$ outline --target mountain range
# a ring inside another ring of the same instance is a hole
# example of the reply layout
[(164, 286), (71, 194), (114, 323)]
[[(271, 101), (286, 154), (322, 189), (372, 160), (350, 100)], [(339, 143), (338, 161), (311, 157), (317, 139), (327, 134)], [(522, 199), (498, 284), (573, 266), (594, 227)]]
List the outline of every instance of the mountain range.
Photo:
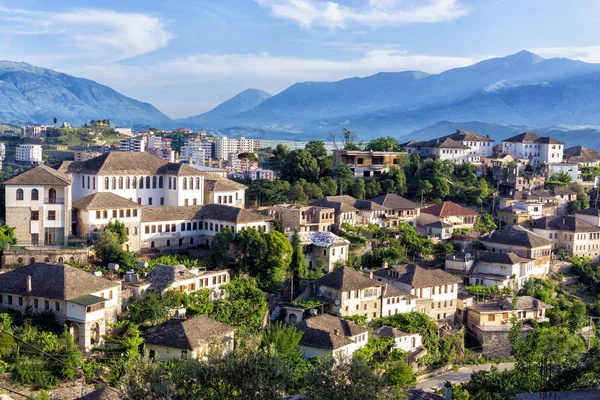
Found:
[(20, 63), (0, 62), (0, 122), (44, 122), (55, 116), (75, 123), (101, 117), (123, 124), (169, 128), (180, 127), (208, 130), (217, 134), (276, 139), (326, 139), (331, 132), (339, 132), (344, 127), (357, 132), (363, 140), (384, 135), (406, 138), (417, 137), (461, 124), (460, 129), (471, 129), (498, 139), (510, 132), (520, 132), (526, 128), (542, 134), (553, 132), (560, 136), (586, 135), (594, 140), (597, 134), (595, 126), (600, 126), (600, 65), (562, 58), (545, 59), (525, 50), (505, 57), (488, 59), (466, 67), (448, 70), (438, 74), (430, 74), (420, 71), (384, 72), (362, 78), (355, 77), (333, 82), (299, 82), (273, 96), (261, 90), (247, 89), (208, 112), (187, 118), (172, 120), (150, 105), (123, 96), (109, 88), (91, 81)]

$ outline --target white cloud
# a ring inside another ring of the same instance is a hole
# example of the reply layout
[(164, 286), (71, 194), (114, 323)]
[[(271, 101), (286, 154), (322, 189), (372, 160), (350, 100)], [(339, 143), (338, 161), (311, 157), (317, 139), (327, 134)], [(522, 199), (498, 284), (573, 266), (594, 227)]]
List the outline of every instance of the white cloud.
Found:
[[(38, 35), (43, 36), (46, 41), (50, 38), (55, 45), (49, 46), (46, 52), (55, 54), (63, 52), (68, 57), (86, 57), (93, 55), (98, 59), (108, 62), (119, 61), (156, 50), (167, 45), (171, 37), (162, 20), (154, 16), (138, 13), (122, 13), (109, 10), (95, 9), (82, 9), (66, 12), (50, 12), (26, 10), (0, 7), (0, 21), (3, 26), (4, 43), (8, 43), (12, 37), (15, 42), (21, 42)], [(37, 51), (44, 52), (43, 48)]]
[[(369, 51), (357, 57), (344, 60), (334, 60), (319, 58), (285, 57), (266, 53), (230, 54), (200, 54), (162, 62), (152, 65), (128, 65), (121, 63), (98, 66), (77, 66), (70, 68), (64, 72), (92, 79), (108, 85), (125, 94), (154, 104), (170, 116), (180, 117), (204, 111), (249, 87), (254, 87), (268, 91), (274, 94), (299, 81), (332, 81), (354, 76), (365, 76), (384, 71), (422, 70), (431, 73), (435, 73), (452, 68), (469, 65), (481, 59), (479, 58), (414, 55), (399, 51), (386, 49)], [(186, 102), (181, 102), (182, 95), (186, 97)]]
[(564, 57), (583, 61), (591, 63), (600, 63), (600, 46), (575, 46), (571, 47), (557, 47), (533, 48), (528, 50), (540, 56), (548, 58), (557, 57)]
[(343, 5), (341, 1), (313, 0), (255, 0), (261, 7), (269, 9), (273, 16), (293, 21), (302, 26), (308, 28), (315, 26), (323, 26), (331, 28), (345, 28), (351, 25), (359, 24), (372, 26), (385, 25), (393, 25), (415, 23), (432, 23), (452, 20), (465, 15), (470, 11), (458, 0), (372, 0), (364, 1), (364, 6), (354, 7)]

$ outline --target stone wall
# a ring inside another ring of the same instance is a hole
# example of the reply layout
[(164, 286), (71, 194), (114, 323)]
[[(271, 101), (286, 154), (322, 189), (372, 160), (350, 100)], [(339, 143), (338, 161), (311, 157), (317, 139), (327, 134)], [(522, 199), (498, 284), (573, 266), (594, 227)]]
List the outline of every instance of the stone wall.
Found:
[(45, 248), (32, 248), (23, 250), (10, 250), (4, 251), (2, 259), (2, 267), (10, 265), (25, 265), (34, 262), (61, 264), (68, 261), (82, 264), (86, 264), (88, 261), (89, 248), (63, 248), (59, 247)]
[(509, 357), (511, 354), (511, 347), (509, 337), (509, 332), (483, 332), (479, 331), (477, 336), (482, 346), (482, 353), (488, 357), (503, 358)]

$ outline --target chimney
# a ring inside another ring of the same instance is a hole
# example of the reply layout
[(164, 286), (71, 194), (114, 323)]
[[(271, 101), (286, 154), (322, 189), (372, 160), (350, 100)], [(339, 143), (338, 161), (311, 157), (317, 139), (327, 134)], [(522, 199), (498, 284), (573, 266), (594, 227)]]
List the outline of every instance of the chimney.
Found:
[(338, 329), (334, 329), (334, 332), (333, 332), (335, 336), (339, 336), (339, 330)]
[(452, 400), (452, 391), (453, 393), (452, 384), (448, 381), (447, 380), (444, 386), (445, 386), (445, 394), (444, 399), (447, 400)]
[(389, 266), (388, 262), (384, 260), (382, 264), (382, 267), (385, 269), (389, 267)]
[(31, 293), (32, 289), (32, 280), (31, 275), (28, 275), (27, 278), (27, 292), (30, 293)]
[(369, 271), (369, 278), (372, 279), (373, 279), (373, 271), (371, 268)]

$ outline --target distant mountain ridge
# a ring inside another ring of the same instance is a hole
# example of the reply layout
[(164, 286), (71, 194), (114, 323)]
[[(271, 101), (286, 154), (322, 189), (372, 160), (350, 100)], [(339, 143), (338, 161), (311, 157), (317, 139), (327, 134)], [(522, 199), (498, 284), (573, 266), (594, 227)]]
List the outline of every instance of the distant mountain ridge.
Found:
[(27, 64), (8, 61), (0, 61), (0, 121), (18, 124), (30, 123), (51, 124), (55, 116), (60, 121), (67, 121), (74, 125), (88, 123), (93, 119), (110, 119), (113, 125), (129, 126), (141, 122), (159, 125), (171, 119), (150, 104), (138, 101), (125, 96), (108, 87), (87, 79), (80, 78)]

